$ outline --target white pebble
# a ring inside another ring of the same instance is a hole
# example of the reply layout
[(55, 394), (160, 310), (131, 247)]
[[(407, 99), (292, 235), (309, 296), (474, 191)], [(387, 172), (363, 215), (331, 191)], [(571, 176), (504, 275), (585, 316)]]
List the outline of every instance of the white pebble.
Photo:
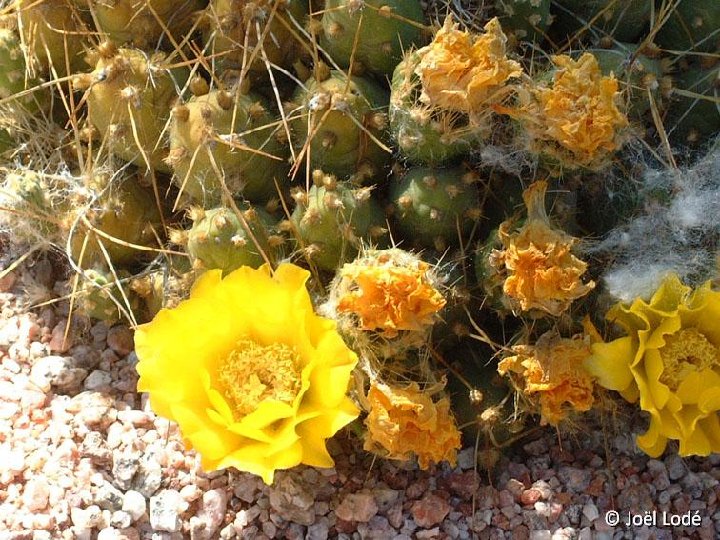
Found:
[(228, 499), (225, 490), (221, 489), (214, 489), (203, 494), (202, 501), (197, 517), (204, 523), (205, 527), (204, 534), (204, 538), (211, 538), (224, 520)]
[(49, 494), (49, 487), (46, 481), (42, 479), (32, 479), (26, 483), (23, 495), (23, 502), (26, 508), (32, 512), (36, 512), (42, 510), (47, 507)]
[(180, 510), (181, 504), (185, 504), (177, 490), (168, 489), (161, 491), (158, 495), (150, 497), (150, 523), (152, 528), (157, 531), (161, 531), (174, 532), (179, 531), (182, 526), (182, 521), (180, 517)]
[(126, 511), (119, 510), (114, 512), (111, 516), (110, 521), (111, 526), (121, 529), (127, 528), (131, 525), (133, 520), (131, 515)]
[(140, 493), (133, 490), (129, 490), (124, 494), (124, 498), (122, 508), (123, 511), (128, 513), (131, 517), (132, 521), (137, 521), (146, 513), (147, 507), (147, 503), (145, 497)]

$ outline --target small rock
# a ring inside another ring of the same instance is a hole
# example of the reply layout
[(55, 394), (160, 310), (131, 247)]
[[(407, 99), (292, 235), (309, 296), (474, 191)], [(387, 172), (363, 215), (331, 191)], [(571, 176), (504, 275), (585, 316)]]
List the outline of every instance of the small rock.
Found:
[(682, 459), (679, 455), (675, 454), (670, 454), (665, 460), (665, 464), (670, 480), (677, 480), (683, 477), (687, 472), (687, 468), (684, 463)]
[(104, 482), (98, 489), (95, 496), (95, 503), (102, 508), (108, 510), (113, 511), (118, 510), (122, 507), (124, 499), (123, 493), (108, 482)]
[(306, 540), (326, 540), (329, 536), (329, 527), (327, 518), (322, 518), (315, 523), (309, 526), (307, 530)]
[(152, 528), (157, 531), (179, 532), (183, 524), (180, 515), (185, 504), (177, 490), (168, 489), (162, 491), (157, 495), (150, 498), (150, 523)]
[(478, 472), (471, 470), (460, 473), (454, 473), (449, 476), (449, 489), (455, 494), (464, 499), (468, 499), (475, 495), (479, 487), (480, 484)]
[(124, 495), (123, 499), (122, 510), (130, 515), (133, 522), (138, 520), (145, 515), (147, 508), (147, 503), (145, 498), (139, 491), (129, 490)]
[(428, 528), (441, 523), (448, 514), (451, 508), (447, 501), (440, 497), (432, 493), (427, 493), (424, 497), (412, 504), (411, 511), (414, 521), (419, 527)]
[(147, 497), (151, 497), (160, 487), (162, 483), (162, 467), (149, 454), (140, 461), (138, 471), (132, 482), (132, 487)]
[(101, 509), (95, 505), (91, 505), (85, 509), (74, 507), (70, 509), (70, 516), (74, 526), (78, 527), (80, 529), (91, 529), (100, 525), (103, 520)]
[(35, 361), (31, 369), (30, 380), (34, 385), (44, 392), (48, 392), (52, 386), (69, 387), (76, 378), (78, 372), (74, 370), (73, 359), (60, 356), (48, 356)]
[(568, 466), (561, 466), (558, 471), (558, 477), (568, 490), (578, 493), (584, 492), (588, 487), (590, 483), (592, 475), (592, 471)]
[(591, 501), (588, 501), (583, 507), (582, 511), (583, 515), (588, 521), (590, 523), (594, 522), (599, 516), (599, 511), (595, 504)]
[(111, 526), (121, 529), (129, 528), (132, 524), (133, 520), (132, 516), (126, 511), (121, 510), (117, 510), (111, 515), (110, 522)]
[(112, 382), (112, 376), (108, 372), (101, 370), (93, 370), (87, 377), (84, 382), (84, 387), (88, 390), (95, 390), (108, 389)]
[(373, 496), (368, 493), (359, 492), (346, 495), (335, 511), (337, 518), (345, 521), (368, 522), (378, 511), (378, 506)]
[(74, 336), (72, 330), (66, 335), (66, 328), (67, 320), (62, 320), (54, 326), (51, 332), (51, 338), (48, 344), (50, 351), (62, 353), (66, 352), (74, 345)]
[(85, 457), (89, 457), (94, 464), (102, 468), (103, 468), (111, 464), (113, 456), (106, 443), (101, 433), (97, 431), (91, 431), (84, 438), (81, 448), (82, 455)]
[(49, 484), (43, 479), (31, 479), (26, 483), (22, 498), (26, 509), (32, 512), (36, 512), (44, 509), (48, 506), (49, 490)]
[(67, 407), (67, 411), (76, 415), (76, 419), (79, 423), (89, 427), (109, 424), (115, 420), (117, 412), (114, 408), (115, 400), (110, 396), (100, 392), (90, 391), (84, 391), (73, 397)]
[(203, 494), (199, 510), (196, 517), (198, 522), (202, 524), (203, 530), (202, 534), (198, 535), (197, 538), (207, 539), (212, 538), (215, 532), (223, 522), (227, 506), (228, 499), (225, 490), (221, 489), (214, 489)]
[(136, 455), (118, 451), (112, 453), (113, 464), (112, 469), (112, 473), (115, 483), (115, 485), (121, 489), (127, 489), (131, 487), (132, 481), (140, 466), (140, 460)]
[(418, 531), (415, 535), (416, 540), (434, 539), (440, 537), (440, 528), (436, 527), (432, 529)]
[(125, 326), (121, 325), (116, 325), (109, 329), (107, 336), (107, 345), (116, 353), (120, 356), (123, 357), (129, 354), (134, 349), (133, 335), (132, 331)]
[(537, 502), (543, 498), (540, 490), (533, 488), (531, 488), (523, 491), (520, 497), (520, 501), (523, 505), (528, 506), (533, 506)]
[(268, 501), (271, 508), (281, 517), (285, 520), (307, 526), (315, 522), (315, 513), (314, 508), (315, 498), (314, 493), (307, 484), (291, 475), (283, 475), (278, 478), (273, 486), (269, 491)]

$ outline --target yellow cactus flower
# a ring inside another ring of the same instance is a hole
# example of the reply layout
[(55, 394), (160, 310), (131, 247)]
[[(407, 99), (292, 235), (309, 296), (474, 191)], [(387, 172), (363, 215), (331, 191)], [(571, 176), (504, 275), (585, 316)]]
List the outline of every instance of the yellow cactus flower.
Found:
[(500, 238), (505, 250), (495, 250), (491, 255), (491, 264), (507, 276), (503, 285), (503, 290), (510, 300), (513, 308), (524, 311), (539, 310), (557, 316), (566, 310), (574, 300), (583, 296), (593, 289), (594, 282), (583, 283), (581, 279), (587, 268), (585, 263), (573, 255), (571, 251), (577, 240), (573, 237), (552, 226), (546, 212), (544, 199), (547, 188), (547, 181), (536, 181), (523, 193), (528, 215), (526, 224), (517, 232), (512, 234), (507, 231), (508, 222), (504, 223), (500, 230)]
[(433, 388), (421, 391), (416, 382), (403, 389), (376, 382), (371, 385), (368, 395), (370, 410), (365, 422), (368, 429), (364, 446), (366, 450), (377, 453), (390, 459), (409, 460), (413, 454), (417, 456), (420, 469), (427, 469), (431, 463), (446, 460), (455, 465), (457, 450), (461, 449), (461, 435), (450, 412), (450, 401), (445, 397), (434, 403), (431, 396), (438, 388)]
[(591, 336), (579, 334), (570, 339), (560, 337), (552, 332), (547, 332), (540, 337), (535, 345), (516, 345), (511, 348), (515, 354), (500, 361), (498, 365), (498, 372), (502, 375), (510, 375), (517, 389), (532, 401), (536, 401), (541, 417), (541, 423), (557, 426), (572, 410), (581, 412), (590, 410), (594, 401), (593, 393), (594, 383), (590, 374), (585, 369), (582, 362), (591, 355)]
[(570, 169), (581, 167), (598, 169), (605, 165), (609, 156), (620, 146), (620, 130), (628, 125), (627, 117), (618, 108), (616, 103), (619, 98), (618, 81), (612, 76), (603, 76), (596, 58), (590, 53), (584, 53), (577, 61), (565, 55), (554, 56), (552, 60), (556, 68), (552, 87), (535, 86), (520, 93), (520, 110), (515, 114), (523, 125), (523, 132), (529, 136), (530, 151), (547, 155), (563, 168)]
[(398, 249), (372, 250), (351, 263), (345, 264), (339, 273), (339, 281), (333, 288), (333, 294), (337, 296), (337, 312), (351, 314), (357, 317), (359, 328), (366, 331), (381, 331), (385, 337), (391, 338), (397, 335), (398, 331), (419, 331), (435, 322), (437, 312), (443, 308), (446, 301), (435, 285), (430, 266), (412, 254)]
[(423, 90), (422, 99), (432, 105), (443, 109), (460, 111), (474, 115), (489, 110), (490, 105), (500, 102), (506, 95), (505, 84), (510, 78), (522, 75), (522, 68), (518, 62), (508, 59), (506, 53), (506, 37), (497, 18), (493, 18), (484, 27), (485, 33), (479, 36), (472, 35), (468, 32), (458, 30), (458, 26), (449, 16), (430, 45), (418, 51), (422, 58), (416, 71), (421, 80)]
[(189, 298), (173, 309), (162, 309), (150, 323), (138, 327), (135, 337), (139, 376), (138, 391), (149, 392), (150, 406), (158, 414), (178, 423), (187, 445), (200, 453), (204, 470), (216, 470), (230, 467), (260, 475), (267, 484), (272, 483), (275, 471), (302, 464), (330, 468), (334, 463), (325, 446), (325, 441), (358, 416), (359, 411), (346, 394), (357, 357), (345, 344), (336, 331), (335, 322), (315, 315), (305, 284), (310, 273), (292, 264), (281, 264), (272, 274), (267, 264), (256, 270), (244, 266), (223, 277), (220, 270), (208, 271), (198, 279)]
[(593, 355), (586, 360), (586, 366), (603, 387), (620, 392), (627, 401), (639, 403), (641, 409), (650, 413), (650, 423), (648, 431), (637, 439), (638, 446), (653, 458), (661, 455), (669, 440), (678, 440), (680, 456), (697, 455), (705, 456), (720, 450), (720, 292), (712, 290), (710, 281), (695, 290), (682, 284), (678, 276), (671, 274), (663, 282), (648, 303), (638, 298), (630, 305), (619, 303), (608, 310), (607, 319), (621, 325), (628, 335), (606, 343), (597, 343), (592, 346)]

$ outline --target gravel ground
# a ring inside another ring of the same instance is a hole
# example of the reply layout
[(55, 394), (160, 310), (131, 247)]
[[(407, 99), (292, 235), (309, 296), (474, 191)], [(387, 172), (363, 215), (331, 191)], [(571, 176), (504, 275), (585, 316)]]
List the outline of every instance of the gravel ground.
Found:
[[(20, 269), (0, 281), (0, 539), (178, 539), (359, 538), (368, 539), (485, 538), (580, 539), (643, 538), (716, 538), (720, 536), (720, 456), (685, 460), (669, 453), (655, 461), (634, 448), (634, 434), (643, 431), (642, 419), (623, 406), (603, 425), (591, 418), (571, 434), (561, 436), (548, 428), (503, 456), (494, 474), (474, 472), (474, 449), (461, 451), (456, 469), (444, 465), (425, 472), (357, 452), (358, 442), (349, 436), (330, 442), (337, 467), (329, 470), (302, 468), (277, 474), (274, 487), (265, 486), (257, 477), (232, 471), (204, 474), (194, 453), (185, 451), (176, 426), (150, 412), (145, 396), (134, 392), (137, 379), (131, 331), (126, 327), (75, 321), (68, 341), (63, 343), (68, 307), (63, 303), (30, 310), (26, 307), (54, 286), (51, 265), (41, 259), (30, 269)], [(616, 515), (621, 524), (612, 527)]]

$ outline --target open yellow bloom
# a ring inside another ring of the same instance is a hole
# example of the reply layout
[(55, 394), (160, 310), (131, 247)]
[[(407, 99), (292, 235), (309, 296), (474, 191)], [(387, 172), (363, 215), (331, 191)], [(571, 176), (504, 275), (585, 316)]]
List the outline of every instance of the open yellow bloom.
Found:
[(444, 109), (476, 114), (498, 102), (508, 94), (503, 89), (507, 79), (518, 76), (523, 72), (519, 62), (508, 59), (506, 53), (506, 37), (497, 18), (493, 18), (485, 26), (485, 34), (478, 36), (474, 36), (467, 32), (458, 30), (458, 26), (449, 16), (430, 44), (417, 52), (423, 57), (416, 71), (420, 77), (423, 89), (423, 99), (433, 105)]
[(358, 416), (359, 411), (346, 395), (351, 373), (358, 359), (336, 332), (335, 322), (316, 316), (305, 285), (310, 273), (292, 264), (281, 264), (273, 274), (267, 265), (257, 270), (243, 266), (222, 278), (220, 269), (206, 272), (197, 281), (188, 300), (181, 302), (175, 309), (162, 309), (151, 322), (138, 328), (135, 335), (139, 379), (138, 390), (148, 392), (152, 409), (158, 414), (178, 423), (187, 445), (200, 453), (205, 471), (232, 467), (259, 475), (269, 484), (273, 481), (274, 471), (302, 464), (328, 468), (334, 464), (325, 446), (325, 441)]
[(520, 111), (516, 114), (530, 138), (530, 150), (540, 154), (545, 154), (556, 160), (565, 168), (571, 169), (581, 167), (596, 169), (604, 166), (610, 154), (620, 146), (619, 137), (620, 129), (629, 125), (626, 116), (618, 109), (616, 102), (619, 96), (617, 80), (612, 76), (603, 76), (596, 59), (591, 53), (584, 53), (577, 61), (563, 54), (552, 58), (556, 68), (552, 87), (536, 86), (520, 94)]
[(522, 193), (528, 213), (526, 224), (516, 233), (507, 233), (507, 222), (500, 228), (500, 238), (504, 246), (504, 250), (495, 250), (491, 256), (491, 264), (507, 275), (502, 289), (509, 298), (514, 308), (519, 307), (522, 311), (539, 310), (557, 316), (567, 309), (574, 300), (587, 294), (594, 286), (594, 282), (583, 283), (581, 279), (587, 267), (585, 263), (573, 255), (571, 251), (576, 242), (575, 238), (552, 226), (546, 213), (544, 199), (547, 188), (547, 181), (536, 181)]
[(348, 313), (357, 317), (359, 329), (370, 331), (382, 331), (386, 337), (394, 337), (399, 331), (408, 330), (418, 331), (435, 322), (435, 316), (444, 306), (446, 301), (441, 293), (436, 289), (430, 276), (430, 266), (413, 255), (397, 249), (370, 251), (364, 256), (344, 265), (339, 274), (339, 282), (334, 288), (337, 295), (337, 313)]
[(594, 400), (593, 393), (594, 384), (591, 376), (585, 369), (582, 362), (591, 355), (591, 337), (580, 334), (570, 339), (561, 337), (551, 332), (542, 335), (535, 345), (518, 345), (511, 348), (516, 355), (505, 358), (498, 364), (498, 371), (502, 376), (510, 373), (517, 389), (532, 401), (536, 399), (543, 424), (557, 425), (566, 418), (569, 410), (588, 411), (592, 406)]
[(682, 283), (676, 275), (670, 275), (664, 281), (648, 303), (638, 298), (631, 305), (617, 304), (607, 314), (607, 319), (621, 325), (628, 335), (606, 343), (593, 344), (593, 355), (585, 362), (588, 369), (603, 387), (620, 392), (627, 401), (634, 402), (639, 401), (641, 409), (651, 414), (649, 430), (637, 439), (639, 447), (652, 457), (660, 456), (665, 448), (668, 440), (679, 440), (679, 455), (707, 455), (712, 452), (720, 452), (720, 423), (718, 415), (720, 408), (720, 292), (712, 291), (710, 281), (693, 291)]
[(431, 397), (434, 389), (421, 391), (416, 382), (403, 389), (375, 382), (371, 385), (368, 395), (370, 410), (365, 422), (368, 429), (364, 446), (366, 450), (374, 452), (391, 459), (410, 460), (413, 454), (417, 456), (420, 469), (427, 469), (431, 462), (449, 461), (454, 466), (457, 451), (461, 446), (461, 435), (450, 412), (450, 402), (446, 397), (434, 403)]

